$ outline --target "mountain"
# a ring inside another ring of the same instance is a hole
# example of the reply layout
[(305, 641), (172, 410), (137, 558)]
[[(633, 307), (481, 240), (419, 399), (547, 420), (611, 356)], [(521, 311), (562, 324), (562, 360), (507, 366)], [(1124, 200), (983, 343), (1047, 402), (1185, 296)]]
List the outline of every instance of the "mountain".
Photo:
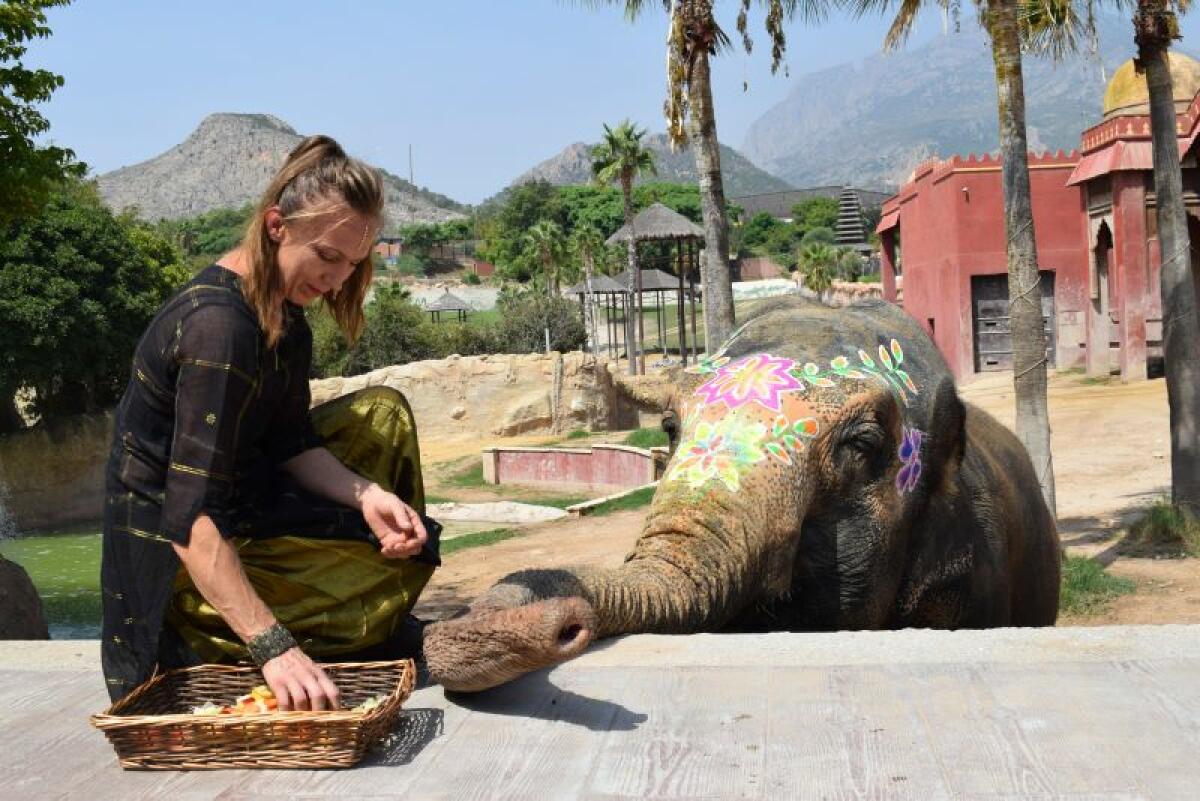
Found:
[[(788, 96), (751, 124), (741, 150), (754, 162), (797, 186), (836, 184), (893, 188), (904, 182), (914, 166), (927, 158), (995, 151), (999, 148), (995, 82), (989, 40), (974, 23), (964, 19), (963, 32), (946, 34), (923, 46), (834, 67), (798, 78)], [(1106, 77), (1133, 54), (1132, 27), (1128, 17), (1098, 15), (1099, 57), (1077, 56), (1057, 65), (1047, 58), (1025, 58), (1024, 69), (1029, 147), (1034, 151), (1078, 148), (1082, 131), (1100, 120)]]
[[(303, 138), (285, 122), (271, 115), (218, 113), (207, 116), (184, 142), (149, 160), (98, 176), (99, 190), (106, 203), (117, 211), (134, 205), (147, 220), (189, 218), (219, 208), (239, 207), (258, 198), (291, 151)], [(382, 171), (385, 188), (386, 233), (394, 233), (400, 226), (415, 222), (436, 222), (463, 217), (461, 204)]]
[[(511, 185), (518, 185), (536, 180), (543, 180), (555, 185), (576, 185), (589, 183), (592, 179), (591, 166), (592, 145), (580, 142), (568, 146), (556, 155), (538, 164), (516, 178)], [(739, 152), (722, 144), (720, 150), (725, 196), (729, 198), (792, 189), (790, 185), (757, 167)], [(644, 142), (655, 154), (657, 177), (648, 180), (682, 183), (696, 183), (698, 179), (691, 149), (685, 148), (672, 152), (667, 135), (663, 133), (647, 136)]]

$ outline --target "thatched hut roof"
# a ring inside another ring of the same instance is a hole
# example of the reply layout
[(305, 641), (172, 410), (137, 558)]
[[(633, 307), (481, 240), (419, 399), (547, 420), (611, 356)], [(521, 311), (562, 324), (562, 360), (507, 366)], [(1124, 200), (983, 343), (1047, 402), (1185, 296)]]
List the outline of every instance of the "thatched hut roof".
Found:
[[(682, 215), (659, 203), (655, 203), (636, 215), (632, 222), (637, 242), (685, 239), (702, 239), (704, 235), (703, 229)], [(606, 245), (628, 242), (629, 237), (628, 226), (623, 226), (607, 239)]]
[[(628, 293), (628, 290), (624, 284), (620, 284), (611, 277), (606, 275), (598, 275), (591, 278), (591, 292), (596, 293)], [(571, 287), (566, 290), (566, 294), (584, 294), (588, 291), (586, 278), (585, 281)]]
[[(679, 287), (679, 281), (677, 277), (656, 269), (642, 269), (642, 292), (661, 291), (677, 291)], [(623, 287), (629, 287), (629, 270), (627, 269), (612, 278)]]
[(471, 306), (461, 299), (448, 291), (424, 307), (426, 312), (470, 312), (474, 310)]

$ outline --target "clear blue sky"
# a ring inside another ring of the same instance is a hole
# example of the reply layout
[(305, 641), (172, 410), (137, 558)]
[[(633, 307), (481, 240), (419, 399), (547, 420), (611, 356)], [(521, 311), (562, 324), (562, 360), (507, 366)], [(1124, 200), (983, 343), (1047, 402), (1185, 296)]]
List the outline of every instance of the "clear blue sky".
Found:
[[(478, 202), (501, 188), (521, 172), (572, 142), (597, 140), (602, 124), (628, 117), (656, 132), (663, 129), (665, 15), (655, 1), (641, 21), (631, 26), (617, 8), (593, 10), (562, 0), (386, 0), (259, 2), (147, 0), (79, 0), (49, 13), (53, 37), (31, 44), (29, 63), (61, 73), (67, 82), (42, 109), (52, 123), (51, 140), (71, 148), (98, 173), (151, 158), (184, 139), (207, 114), (218, 111), (273, 113), (303, 133), (328, 132), (353, 153), (406, 177), (409, 145), (415, 153), (415, 182), (464, 202)], [(760, 12), (752, 20), (757, 46), (753, 55), (730, 54), (714, 62), (714, 93), (721, 141), (739, 147), (751, 122), (788, 93), (789, 79), (769, 74), (769, 53)], [(788, 64), (793, 76), (875, 54), (887, 27), (884, 20), (835, 18), (817, 27), (790, 22)], [(923, 17), (910, 47), (941, 33), (939, 17)], [(733, 34), (734, 0), (717, 0), (722, 21)], [(1200, 37), (1200, 22), (1184, 21), (1189, 44)]]

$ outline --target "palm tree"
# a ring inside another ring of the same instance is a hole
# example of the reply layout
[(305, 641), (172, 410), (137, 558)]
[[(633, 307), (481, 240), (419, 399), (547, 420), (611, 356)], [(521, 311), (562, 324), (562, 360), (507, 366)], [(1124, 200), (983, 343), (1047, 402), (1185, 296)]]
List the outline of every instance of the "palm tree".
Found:
[[(724, 340), (735, 326), (729, 259), (729, 231), (720, 162), (720, 154), (710, 80), (710, 57), (731, 48), (731, 41), (714, 18), (714, 0), (657, 0), (669, 17), (667, 52), (667, 98), (663, 108), (673, 146), (691, 142), (699, 180), (705, 236), (704, 263), (702, 274), (706, 342), (716, 344)], [(765, 25), (772, 47), (772, 73), (781, 66), (787, 44), (782, 23), (799, 11), (804, 18), (819, 19), (828, 3), (817, 0), (756, 0), (766, 10)], [(586, 6), (622, 6), (628, 20), (635, 21), (652, 2), (648, 0), (581, 0)], [(748, 32), (748, 12), (753, 0), (738, 0), (737, 28), (746, 52), (751, 52), (753, 44)]]
[(547, 294), (552, 298), (558, 296), (558, 280), (565, 254), (565, 243), (563, 231), (558, 224), (550, 220), (540, 220), (526, 231), (524, 238), (527, 246), (531, 248), (542, 265)]
[(830, 288), (839, 256), (838, 250), (828, 244), (815, 242), (802, 247), (799, 254), (798, 267), (804, 279), (804, 287), (819, 294)]
[[(1021, 53), (1022, 41), (1021, 13), (1023, 0), (976, 0), (981, 23), (990, 38), (998, 97), (998, 110), (1010, 305), (1010, 328), (1012, 332), (1017, 433), (1032, 459), (1048, 509), (1054, 514), (1056, 509), (1047, 398), (1046, 349), (1027, 157), (1028, 152)], [(944, 9), (950, 7), (950, 0), (933, 0), (933, 4), (919, 0), (849, 0), (855, 13), (886, 12), (896, 6), (896, 15), (884, 42), (885, 50), (897, 47), (907, 38), (920, 10), (931, 5)]]
[[(1172, 463), (1172, 503), (1194, 517), (1200, 516), (1200, 318), (1197, 314), (1197, 291), (1191, 269), (1191, 249), (1177, 140), (1174, 95), (1168, 57), (1171, 41), (1180, 38), (1177, 15), (1188, 11), (1191, 0), (1115, 0), (1111, 4), (1123, 9), (1132, 8), (1138, 68), (1146, 73), (1149, 102), (1157, 224), (1161, 256), (1160, 283), (1163, 317), (1163, 347), (1170, 416)], [(1076, 34), (1081, 28), (1094, 37), (1095, 0), (1025, 0), (1028, 4), (1023, 21), (1035, 46), (1057, 54), (1075, 48)]]
[(1191, 266), (1191, 250), (1176, 133), (1176, 116), (1168, 57), (1171, 41), (1180, 37), (1176, 11), (1185, 12), (1191, 0), (1139, 0), (1134, 17), (1135, 39), (1138, 49), (1138, 63), (1145, 69), (1148, 86), (1157, 219), (1161, 258), (1160, 283), (1162, 298), (1164, 360), (1169, 403), (1172, 459), (1172, 502), (1195, 517), (1200, 517), (1200, 324), (1197, 314), (1197, 294)]
[(572, 239), (572, 246), (582, 265), (584, 274), (585, 303), (584, 307), (585, 327), (592, 343), (593, 353), (597, 353), (598, 343), (595, 299), (591, 287), (592, 279), (596, 272), (597, 257), (603, 258), (604, 240), (598, 229), (591, 225), (583, 225), (575, 229)]
[(627, 341), (630, 345), (629, 349), (630, 375), (644, 373), (645, 368), (642, 344), (644, 335), (642, 315), (642, 277), (638, 262), (637, 244), (633, 229), (634, 210), (632, 196), (634, 180), (641, 175), (656, 175), (653, 152), (641, 143), (646, 131), (638, 128), (628, 119), (613, 128), (605, 124), (603, 140), (592, 151), (592, 172), (597, 183), (604, 185), (619, 184), (623, 195), (624, 220), (630, 234), (627, 247), (628, 260), (637, 319), (636, 333), (631, 323), (627, 323)]

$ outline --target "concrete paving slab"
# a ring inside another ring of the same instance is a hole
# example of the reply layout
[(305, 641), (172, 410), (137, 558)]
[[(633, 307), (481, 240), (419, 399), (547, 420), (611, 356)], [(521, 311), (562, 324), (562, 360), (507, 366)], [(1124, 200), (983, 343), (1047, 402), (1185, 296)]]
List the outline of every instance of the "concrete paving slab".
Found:
[(171, 773), (121, 771), (102, 735), (89, 727), (86, 716), (106, 706), (95, 642), (2, 643), (0, 653), (0, 795), (6, 799), (129, 798), (558, 798), (1195, 799), (1200, 785), (1200, 626), (1163, 626), (1028, 630), (871, 632), (816, 634), (633, 636), (602, 644), (574, 662), (478, 695), (453, 695), (431, 686), (414, 692), (400, 727), (360, 768), (341, 771), (230, 771)]

